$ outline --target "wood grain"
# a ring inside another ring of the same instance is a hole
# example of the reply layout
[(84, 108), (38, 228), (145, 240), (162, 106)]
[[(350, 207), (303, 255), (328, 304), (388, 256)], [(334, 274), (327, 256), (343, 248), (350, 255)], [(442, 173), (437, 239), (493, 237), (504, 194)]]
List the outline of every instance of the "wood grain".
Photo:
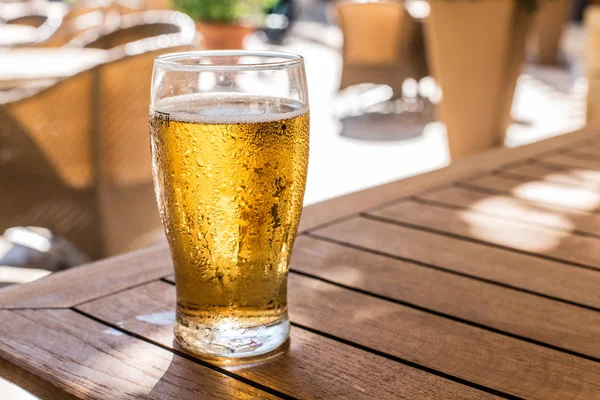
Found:
[(413, 193), (433, 186), (442, 179), (457, 179), (470, 176), (475, 172), (465, 168), (444, 169), (421, 175), (417, 177), (413, 177), (353, 193), (304, 207), (298, 231), (301, 232), (311, 230), (328, 223), (354, 215), (360, 212), (403, 197)]
[(564, 154), (570, 155), (575, 154), (575, 156), (582, 155), (586, 158), (591, 158), (600, 157), (600, 145), (596, 144), (589, 144), (591, 145), (573, 147), (569, 152)]
[[(154, 325), (137, 316), (173, 310), (173, 286), (156, 280), (173, 271), (166, 247), (150, 249), (56, 274), (37, 282), (0, 290), (0, 308), (14, 309), (0, 311), (0, 373), (46, 399), (122, 399), (273, 398), (269, 393), (307, 398), (492, 398), (478, 387), (523, 398), (542, 399), (600, 399), (600, 370), (597, 362), (576, 355), (599, 357), (598, 341), (600, 298), (600, 272), (539, 257), (528, 255), (473, 241), (483, 234), (498, 234), (485, 240), (500, 240), (502, 236), (528, 235), (527, 243), (511, 242), (510, 246), (548, 246), (554, 257), (597, 265), (599, 254), (593, 238), (568, 236), (568, 222), (587, 233), (597, 232), (596, 212), (600, 209), (600, 163), (587, 155), (596, 153), (600, 139), (594, 127), (516, 149), (498, 149), (455, 163), (451, 167), (313, 205), (304, 210), (300, 229), (346, 244), (338, 245), (305, 237), (298, 238), (292, 266), (300, 272), (289, 275), (289, 305), (294, 326), (291, 346), (285, 353), (262, 364), (222, 370), (171, 351), (172, 334), (170, 325)], [(485, 198), (456, 194), (440, 200), (456, 206), (471, 202), (466, 221), (458, 220), (456, 210), (414, 202), (399, 213), (407, 227), (356, 216), (405, 197), (420, 196), (458, 180), (469, 183), (482, 195), (513, 200), (556, 218), (542, 227), (543, 214), (524, 215), (510, 208), (478, 208)], [(84, 316), (86, 312), (122, 328), (114, 329)], [(74, 307), (80, 310), (15, 310), (21, 308)], [(474, 217), (485, 229), (472, 231)], [(553, 233), (561, 236), (549, 246)], [(553, 171), (549, 177), (540, 168)], [(569, 155), (564, 149), (578, 149)]]
[[(593, 362), (469, 326), (430, 314), (354, 292), (291, 273), (289, 283), (289, 303), (292, 321), (399, 358), (463, 379), (514, 395), (533, 399), (537, 398), (552, 399), (564, 396), (574, 399), (600, 395), (600, 373)], [(116, 304), (101, 301), (86, 311), (114, 319), (120, 318), (126, 328), (131, 328), (141, 332), (148, 331), (158, 340), (169, 342), (170, 329), (142, 326), (135, 320), (136, 310), (126, 312), (127, 304), (137, 304), (126, 292), (116, 295)], [(319, 363), (331, 364), (335, 358), (326, 355), (323, 360), (313, 357)], [(164, 310), (164, 298), (157, 302), (160, 310)], [(149, 296), (156, 296), (160, 291), (150, 289)], [(295, 328), (292, 339), (293, 344), (299, 330)], [(310, 374), (313, 380), (319, 374)], [(337, 357), (346, 353), (342, 350)], [(257, 376), (249, 375), (254, 381)]]
[(600, 275), (597, 271), (571, 267), (560, 263), (471, 242), (362, 218), (357, 218), (316, 231), (315, 234), (365, 248), (435, 266), (452, 271), (492, 281), (600, 309)]
[(8, 309), (13, 308), (64, 308), (118, 291), (139, 284), (155, 280), (172, 272), (172, 264), (169, 253), (165, 250), (165, 246), (161, 245), (150, 249), (146, 249), (119, 256), (51, 275), (40, 280), (23, 285), (10, 286), (0, 290), (0, 308)]
[[(561, 231), (533, 225), (526, 222), (516, 221), (488, 215), (470, 209), (462, 210), (450, 209), (431, 204), (424, 204), (411, 201), (406, 201), (372, 212), (373, 215), (430, 229), (451, 234), (542, 256), (548, 256), (568, 262), (585, 265), (600, 270), (600, 239), (575, 235), (571, 235), (569, 229)], [(566, 228), (574, 224), (565, 216), (562, 220)]]
[(600, 347), (597, 342), (600, 335), (600, 312), (586, 309), (445, 272), (315, 239), (304, 237), (298, 239), (294, 251), (291, 265), (294, 270), (344, 285), (421, 307), (499, 330), (591, 356), (600, 359)]
[(541, 226), (565, 232), (575, 231), (600, 236), (600, 215), (572, 210), (566, 210), (562, 208), (525, 201), (506, 195), (491, 195), (459, 187), (451, 187), (420, 195), (419, 199), (444, 204), (451, 206), (472, 209), (483, 213), (508, 219), (520, 221), (533, 225)]
[(548, 157), (540, 158), (540, 161), (553, 164), (571, 167), (593, 170), (600, 170), (600, 160), (593, 160), (588, 158), (574, 157), (564, 154), (556, 154)]
[(600, 147), (589, 146), (591, 147), (582, 148), (578, 149), (573, 149), (569, 151), (562, 154), (571, 158), (575, 158), (588, 159), (594, 161), (599, 161), (600, 155)]
[[(1, 375), (11, 379), (31, 392), (48, 400), (67, 399), (158, 399), (244, 399), (253, 398), (270, 399), (274, 397), (253, 387), (199, 365), (160, 348), (109, 329), (105, 326), (69, 310), (44, 310), (14, 311), (2, 310), (0, 314), (2, 337), (0, 343)], [(15, 375), (14, 368), (21, 371)]]
[(600, 398), (600, 370), (597, 363), (480, 329), (457, 322), (312, 279), (292, 274), (289, 281), (289, 304), (292, 321), (394, 356), (492, 388), (517, 396), (530, 399), (585, 399)]
[(516, 198), (542, 204), (560, 207), (579, 211), (596, 212), (600, 211), (600, 190), (597, 191), (589, 188), (578, 187), (568, 184), (545, 181), (534, 181), (526, 182), (516, 179), (508, 174), (500, 174), (496, 175), (488, 175), (465, 181), (460, 181), (470, 186), (481, 188), (488, 191), (492, 190), (496, 192), (509, 194)]
[(512, 149), (500, 148), (493, 149), (455, 162), (449, 167), (353, 193), (305, 207), (300, 224), (299, 231), (313, 230), (321, 225), (343, 218), (348, 217), (371, 208), (435, 186), (496, 168), (501, 168), (507, 165), (547, 152), (555, 152), (557, 148), (568, 146), (576, 146), (581, 143), (598, 137), (597, 130), (589, 127), (579, 131), (555, 137), (531, 144)]
[(585, 170), (567, 167), (563, 169), (550, 168), (541, 163), (535, 163), (533, 164), (525, 164), (506, 169), (506, 173), (516, 176), (518, 178), (522, 177), (524, 181), (544, 180), (554, 182), (565, 183), (578, 186), (587, 187), (594, 189), (600, 188), (600, 171)]
[[(299, 328), (293, 328), (290, 347), (281, 355), (265, 362), (245, 367), (239, 366), (233, 367), (235, 373), (292, 396), (305, 399), (369, 399), (378, 398), (410, 399), (443, 398), (477, 399), (496, 397), (486, 393), (337, 342)], [(114, 324), (118, 323), (125, 329), (169, 347), (173, 345), (173, 325), (158, 325), (147, 322), (153, 318), (140, 317), (173, 313), (176, 299), (174, 286), (163, 282), (157, 282), (146, 285), (80, 306), (85, 312)]]

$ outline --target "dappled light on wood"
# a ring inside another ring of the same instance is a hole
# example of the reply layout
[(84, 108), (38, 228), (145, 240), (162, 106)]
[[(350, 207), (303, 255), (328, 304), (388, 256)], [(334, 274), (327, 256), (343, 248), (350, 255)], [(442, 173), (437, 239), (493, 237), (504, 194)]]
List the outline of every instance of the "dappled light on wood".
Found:
[(549, 182), (533, 182), (519, 185), (514, 188), (512, 192), (518, 197), (528, 199), (538, 199), (551, 204), (566, 207), (572, 207), (576, 209), (593, 210), (597, 208), (600, 204), (600, 193), (595, 193), (588, 191)]
[(508, 246), (527, 251), (542, 251), (551, 249), (559, 245), (561, 239), (569, 234), (569, 230), (573, 229), (573, 225), (568, 218), (548, 213), (540, 212), (533, 209), (518, 205), (515, 201), (491, 198), (483, 201), (489, 204), (486, 206), (492, 205), (501, 209), (507, 206), (518, 209), (520, 213), (535, 213), (540, 220), (551, 223), (566, 230), (564, 231), (548, 231), (548, 235), (540, 235), (533, 231), (527, 231), (516, 229), (503, 229), (498, 227), (497, 221), (480, 214), (469, 212), (465, 212), (461, 213), (461, 217), (466, 223), (470, 225), (470, 229), (475, 237), (501, 245)]

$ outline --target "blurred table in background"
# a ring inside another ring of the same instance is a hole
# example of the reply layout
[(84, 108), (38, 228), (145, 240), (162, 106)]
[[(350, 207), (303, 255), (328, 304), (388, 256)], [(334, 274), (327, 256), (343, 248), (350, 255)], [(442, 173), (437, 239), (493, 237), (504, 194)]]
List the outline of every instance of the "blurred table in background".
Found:
[(100, 49), (77, 49), (49, 48), (47, 49), (22, 49), (0, 52), (0, 89), (4, 89), (34, 82), (39, 80), (56, 79), (66, 78), (94, 66), (109, 61), (109, 51)]

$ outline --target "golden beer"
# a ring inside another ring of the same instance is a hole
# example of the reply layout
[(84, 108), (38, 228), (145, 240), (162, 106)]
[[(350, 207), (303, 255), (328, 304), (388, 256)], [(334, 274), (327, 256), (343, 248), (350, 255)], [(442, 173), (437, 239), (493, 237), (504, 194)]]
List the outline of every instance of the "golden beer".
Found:
[(287, 275), (291, 253), (301, 213), (307, 169), (309, 141), (309, 117), (307, 108), (304, 104), (290, 100), (245, 95), (213, 96), (175, 96), (154, 105), (150, 123), (156, 193), (175, 268), (177, 291), (177, 324), (175, 329), (177, 338), (203, 354), (246, 351), (263, 344), (253, 339), (252, 331), (283, 324), (277, 332), (289, 331), (286, 301)]

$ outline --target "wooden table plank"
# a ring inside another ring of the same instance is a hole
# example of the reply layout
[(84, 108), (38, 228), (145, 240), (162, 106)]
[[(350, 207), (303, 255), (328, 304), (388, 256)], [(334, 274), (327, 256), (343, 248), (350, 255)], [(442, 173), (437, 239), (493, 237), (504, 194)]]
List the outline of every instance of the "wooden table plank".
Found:
[(580, 156), (583, 156), (583, 158), (597, 159), (597, 157), (600, 157), (600, 145), (589, 145), (585, 146), (579, 146), (572, 148), (572, 150), (565, 154)]
[[(355, 292), (291, 273), (289, 287), (289, 303), (292, 321), (299, 324), (415, 364), (511, 395), (529, 398), (557, 399), (566, 396), (571, 399), (587, 398), (600, 395), (600, 371), (597, 363), (480, 329), (424, 312)], [(95, 310), (101, 313), (108, 304), (104, 303)], [(550, 394), (547, 389), (550, 385), (554, 391)], [(309, 300), (305, 293), (312, 293)], [(126, 299), (120, 304), (125, 308)]]
[(363, 218), (357, 218), (315, 231), (317, 235), (340, 241), (345, 243), (403, 259), (498, 283), (590, 307), (600, 309), (600, 275), (597, 271), (570, 267), (558, 262), (542, 259), (476, 243), (448, 237), (443, 238), (435, 234)]
[(572, 149), (562, 154), (570, 158), (587, 159), (594, 162), (598, 162), (600, 158), (600, 148), (588, 147), (577, 149)]
[(150, 249), (145, 249), (83, 266), (70, 269), (64, 272), (50, 275), (40, 280), (23, 285), (10, 286), (0, 291), (0, 308), (6, 309), (15, 308), (55, 308), (68, 307), (121, 290), (158, 279), (171, 273), (172, 269), (171, 259), (166, 246), (157, 246)]
[(465, 277), (378, 255), (365, 252), (320, 240), (303, 237), (297, 240), (291, 263), (293, 270), (333, 282), (443, 314), (497, 330), (600, 359), (600, 347), (597, 342), (600, 335), (600, 312), (582, 308)]
[[(235, 373), (289, 395), (300, 398), (355, 399), (392, 398), (398, 399), (453, 398), (467, 399), (496, 398), (489, 394), (364, 351), (340, 343), (299, 328), (293, 328), (290, 348), (283, 354), (260, 364), (230, 367)], [(175, 286), (162, 282), (156, 282), (92, 302), (78, 307), (83, 311), (112, 324), (117, 324), (125, 330), (146, 337), (171, 349), (173, 342), (173, 328), (171, 324), (157, 324), (150, 321), (173, 319), (175, 306)]]
[(529, 223), (534, 226), (541, 226), (566, 232), (600, 236), (600, 215), (572, 210), (567, 210), (557, 207), (531, 203), (506, 195), (497, 195), (493, 196), (463, 187), (450, 187), (441, 190), (420, 195), (418, 200), (433, 202), (459, 208), (472, 209), (487, 214)]
[[(553, 230), (521, 222), (488, 215), (469, 209), (463, 210), (450, 209), (439, 205), (420, 203), (413, 201), (405, 201), (370, 213), (391, 222), (406, 223), (416, 227), (428, 229), (443, 234), (457, 235), (468, 240), (473, 240), (524, 252), (540, 257), (553, 259), (566, 263), (600, 270), (600, 242), (598, 238), (573, 235), (568, 231)], [(444, 235), (439, 240), (445, 240)]]
[(573, 168), (557, 169), (546, 166), (542, 163), (535, 163), (531, 164), (523, 164), (505, 170), (505, 176), (509, 176), (516, 180), (530, 181), (543, 180), (554, 182), (563, 183), (595, 189), (600, 189), (600, 171), (586, 170)]
[[(0, 354), (3, 376), (35, 394), (51, 400), (76, 398), (85, 399), (184, 399), (212, 398), (217, 399), (244, 399), (253, 398), (270, 399), (276, 397), (143, 341), (121, 334), (70, 310), (34, 310), (12, 311), (2, 310), (0, 314), (2, 337), (0, 344)], [(17, 366), (20, 370), (15, 374), (12, 366)]]
[(470, 326), (441, 317), (308, 278), (292, 274), (289, 283), (289, 304), (292, 321), (323, 332), (414, 363), (523, 398), (540, 399), (583, 399), (600, 398), (600, 370), (598, 363), (559, 352)]
[[(174, 349), (170, 325), (154, 326), (138, 315), (173, 312), (173, 286), (156, 280), (171, 273), (171, 261), (165, 246), (61, 273), (32, 284), (0, 291), (0, 307), (14, 310), (0, 312), (0, 369), (3, 375), (52, 400), (64, 398), (220, 398), (290, 397), (315, 398), (480, 398), (495, 395), (508, 398), (581, 399), (600, 398), (599, 348), (600, 272), (563, 263), (563, 259), (597, 268), (598, 252), (594, 246), (600, 200), (600, 170), (592, 154), (600, 145), (600, 138), (592, 128), (516, 149), (498, 149), (453, 164), (452, 167), (306, 207), (300, 229), (312, 233), (298, 239), (289, 282), (289, 305), (294, 326), (291, 346), (280, 356), (260, 364), (225, 370)], [(510, 248), (483, 242), (457, 218), (457, 207), (469, 207), (467, 215), (501, 230), (546, 240), (553, 234), (561, 236), (550, 260), (540, 251), (536, 256), (513, 251), (524, 243), (513, 242)], [(385, 218), (401, 218), (402, 222), (384, 223), (360, 214), (405, 205), (397, 201), (430, 196), (443, 189), (455, 194), (443, 207), (418, 200), (409, 202), (410, 208)], [(541, 214), (525, 215), (518, 209), (481, 209), (478, 202), (499, 196), (559, 217), (547, 226)], [(566, 220), (582, 228), (581, 235), (569, 236)], [(72, 310), (17, 310), (18, 308), (76, 307)], [(425, 215), (435, 209), (436, 224)], [(539, 168), (554, 171), (548, 179)], [(469, 190), (455, 181), (469, 182)], [(480, 197), (464, 195), (475, 190)]]
[(600, 211), (600, 192), (589, 188), (578, 187), (571, 185), (562, 183), (543, 181), (538, 181), (524, 182), (521, 180), (516, 180), (508, 174), (501, 174), (494, 175), (488, 175), (460, 182), (461, 185), (466, 185), (472, 188), (479, 188), (490, 194), (501, 193), (511, 194), (514, 197), (540, 204), (560, 207), (579, 211), (592, 212), (596, 212)]
[(547, 164), (554, 164), (559, 166), (563, 166), (579, 168), (591, 170), (600, 170), (600, 160), (594, 160), (587, 158), (583, 158), (573, 157), (567, 154), (561, 154), (563, 153), (541, 158), (539, 160)]
[(353, 193), (305, 207), (298, 231), (312, 230), (324, 224), (339, 220), (380, 205), (435, 186), (496, 168), (502, 168), (516, 162), (522, 163), (529, 157), (533, 157), (546, 152), (554, 153), (559, 148), (569, 146), (577, 146), (599, 138), (595, 130), (588, 128), (568, 134), (555, 137), (531, 144), (512, 149), (496, 148), (455, 162), (449, 167)]

